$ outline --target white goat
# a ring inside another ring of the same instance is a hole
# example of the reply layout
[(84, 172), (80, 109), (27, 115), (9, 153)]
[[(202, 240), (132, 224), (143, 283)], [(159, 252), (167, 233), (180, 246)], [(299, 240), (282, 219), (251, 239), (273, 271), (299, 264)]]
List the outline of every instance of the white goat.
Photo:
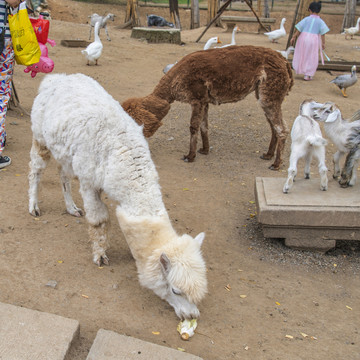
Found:
[(107, 36), (107, 40), (110, 41), (112, 41), (111, 40), (108, 33), (107, 27), (107, 23), (109, 20), (114, 21), (115, 15), (111, 13), (109, 13), (105, 16), (101, 16), (95, 13), (90, 16), (88, 16), (90, 19), (90, 27), (89, 40), (91, 39), (91, 35), (93, 27), (94, 27), (97, 22), (100, 22), (99, 34), (100, 36), (100, 29), (103, 28), (104, 28)]
[[(347, 120), (344, 120), (340, 110), (336, 104), (332, 102), (327, 102), (324, 104), (317, 104), (313, 114), (313, 118), (319, 121), (323, 121), (326, 134), (339, 150), (334, 155), (333, 159), (334, 165), (334, 170), (333, 179), (339, 179), (340, 186), (345, 187), (356, 185), (356, 172), (358, 159), (360, 158), (360, 151), (359, 147), (360, 143), (360, 111), (355, 112), (351, 118)], [(340, 168), (340, 160), (346, 154), (348, 154), (342, 172)]]
[(201, 233), (194, 238), (186, 234), (179, 236), (173, 228), (163, 202), (156, 169), (151, 159), (148, 144), (143, 135), (142, 129), (104, 89), (94, 80), (82, 74), (55, 74), (46, 76), (39, 87), (39, 92), (34, 102), (31, 114), (33, 142), (30, 154), (29, 193), (29, 212), (34, 216), (40, 216), (38, 204), (38, 185), (51, 153), (59, 165), (62, 185), (67, 211), (74, 216), (81, 216), (83, 211), (74, 204), (71, 194), (70, 182), (72, 177), (78, 178), (89, 228), (89, 235), (93, 248), (93, 260), (97, 265), (108, 264), (106, 252), (108, 247), (107, 228), (109, 217), (107, 208), (100, 198), (103, 191), (117, 203), (116, 214), (120, 225), (137, 265), (139, 279), (142, 285), (153, 290), (156, 294), (173, 306), (177, 315), (181, 318), (197, 318), (199, 314), (196, 304), (203, 298), (207, 290), (206, 269), (200, 248), (205, 235)]
[(299, 159), (305, 158), (305, 166), (304, 171), (306, 180), (310, 178), (310, 166), (313, 155), (316, 159), (317, 157), (320, 176), (320, 189), (326, 191), (328, 187), (327, 168), (325, 164), (325, 146), (327, 142), (322, 136), (319, 124), (311, 118), (314, 108), (315, 101), (309, 100), (304, 100), (300, 106), (299, 114), (295, 120), (291, 132), (291, 136), (292, 142), (291, 147), (290, 164), (288, 170), (288, 177), (282, 191), (287, 194), (293, 184), (295, 176), (297, 175), (297, 164)]

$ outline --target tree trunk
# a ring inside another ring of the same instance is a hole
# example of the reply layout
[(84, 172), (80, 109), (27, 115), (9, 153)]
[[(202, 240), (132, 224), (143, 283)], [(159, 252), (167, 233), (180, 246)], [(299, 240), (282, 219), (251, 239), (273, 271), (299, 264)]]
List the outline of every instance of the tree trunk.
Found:
[(199, 4), (199, 0), (191, 0), (191, 20), (190, 29), (195, 29), (200, 27), (200, 21)]
[(178, 29), (181, 29), (180, 17), (179, 15), (178, 4), (178, 0), (169, 0), (170, 13), (171, 21), (176, 25), (174, 26)]
[(126, 12), (125, 23), (127, 23), (131, 21), (133, 27), (137, 26), (141, 26), (140, 21), (138, 7), (138, 0), (127, 0), (127, 5)]
[[(208, 25), (214, 18), (217, 14), (219, 7), (219, 1), (221, 0), (208, 0), (208, 10), (207, 15), (208, 13), (207, 20)], [(218, 25), (218, 23), (215, 24)]]
[(346, 0), (345, 7), (344, 17), (343, 20), (341, 32), (343, 32), (345, 27), (346, 28), (353, 27), (355, 24), (356, 1), (356, 0)]

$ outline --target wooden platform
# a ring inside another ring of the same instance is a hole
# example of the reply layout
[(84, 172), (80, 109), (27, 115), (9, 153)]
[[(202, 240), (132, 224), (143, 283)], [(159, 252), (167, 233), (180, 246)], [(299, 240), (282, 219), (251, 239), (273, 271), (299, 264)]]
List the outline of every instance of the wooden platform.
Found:
[(85, 48), (92, 42), (83, 40), (76, 39), (74, 40), (61, 40), (61, 44), (62, 46), (71, 47), (83, 47)]
[[(317, 70), (330, 70), (337, 71), (350, 72), (353, 65), (356, 65), (357, 69), (360, 69), (360, 62), (355, 62), (357, 61), (352, 62), (342, 61), (327, 61), (324, 57), (324, 65), (320, 62)], [(292, 66), (292, 59), (288, 60), (291, 66)]]
[[(241, 23), (254, 23), (258, 24), (256, 17), (252, 17), (230, 16), (220, 16), (220, 18), (221, 22), (227, 26), (226, 32), (232, 32), (234, 27), (238, 24)], [(273, 24), (277, 21), (276, 20), (275, 18), (259, 18), (261, 22), (264, 26), (268, 28), (268, 31), (271, 31), (271, 26), (267, 24)], [(259, 24), (258, 32), (262, 32), (265, 30), (262, 30)], [(241, 25), (240, 28), (241, 30)]]
[(308, 180), (302, 179), (300, 175), (287, 195), (281, 191), (287, 178), (256, 178), (255, 185), (255, 193), (257, 209), (257, 219), (262, 226), (264, 237), (285, 239), (285, 245), (294, 248), (325, 252), (335, 246), (337, 240), (347, 240), (360, 241), (360, 183), (345, 189), (340, 187), (337, 181), (329, 178), (329, 186), (328, 191), (320, 191), (320, 181), (318, 177)]

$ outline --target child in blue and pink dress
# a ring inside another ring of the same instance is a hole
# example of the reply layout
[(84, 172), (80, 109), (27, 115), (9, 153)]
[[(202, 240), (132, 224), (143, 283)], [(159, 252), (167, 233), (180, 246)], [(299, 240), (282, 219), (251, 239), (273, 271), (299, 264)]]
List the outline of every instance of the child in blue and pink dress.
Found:
[(312, 79), (317, 69), (319, 60), (319, 51), (321, 57), (322, 63), (324, 63), (322, 50), (325, 50), (325, 35), (329, 30), (329, 29), (325, 22), (321, 19), (319, 15), (321, 8), (321, 2), (312, 2), (309, 6), (310, 16), (305, 18), (295, 25), (296, 31), (293, 37), (291, 38), (290, 43), (293, 44), (298, 36), (295, 48), (292, 65), (297, 74), (304, 74), (304, 80), (308, 81)]

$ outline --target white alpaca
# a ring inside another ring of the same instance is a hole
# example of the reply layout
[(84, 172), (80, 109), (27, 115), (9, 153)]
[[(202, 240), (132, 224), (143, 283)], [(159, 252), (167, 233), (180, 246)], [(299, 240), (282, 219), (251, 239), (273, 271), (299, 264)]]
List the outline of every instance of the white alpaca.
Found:
[(89, 229), (90, 240), (93, 246), (93, 261), (98, 265), (109, 263), (106, 251), (108, 247), (107, 226), (109, 217), (107, 208), (101, 199), (101, 193), (105, 192), (110, 198), (117, 202), (116, 214), (120, 225), (137, 265), (140, 282), (174, 307), (176, 314), (181, 318), (197, 318), (199, 314), (196, 304), (203, 298), (207, 290), (206, 269), (201, 253), (200, 247), (205, 235), (201, 233), (194, 238), (186, 234), (178, 236), (172, 226), (163, 202), (156, 169), (151, 159), (148, 144), (143, 135), (142, 130), (114, 99), (94, 80), (82, 74), (55, 74), (46, 76), (39, 87), (39, 93), (35, 99), (31, 114), (33, 143), (30, 154), (29, 193), (29, 212), (34, 216), (40, 216), (38, 201), (38, 184), (51, 154), (59, 164), (62, 185), (67, 211), (74, 216), (82, 216), (82, 210), (75, 205), (71, 197), (70, 178), (78, 177)]
[(319, 163), (320, 183), (320, 189), (326, 191), (328, 187), (327, 168), (325, 164), (325, 146), (327, 142), (322, 136), (319, 124), (311, 118), (313, 111), (315, 102), (311, 100), (305, 100), (300, 106), (299, 115), (295, 120), (291, 132), (291, 137), (292, 141), (291, 148), (290, 162), (288, 170), (288, 177), (284, 185), (283, 190), (284, 193), (288, 193), (293, 184), (295, 176), (297, 175), (297, 164), (300, 158), (305, 158), (305, 166), (304, 171), (306, 180), (310, 178), (310, 165), (313, 156), (316, 157)]

